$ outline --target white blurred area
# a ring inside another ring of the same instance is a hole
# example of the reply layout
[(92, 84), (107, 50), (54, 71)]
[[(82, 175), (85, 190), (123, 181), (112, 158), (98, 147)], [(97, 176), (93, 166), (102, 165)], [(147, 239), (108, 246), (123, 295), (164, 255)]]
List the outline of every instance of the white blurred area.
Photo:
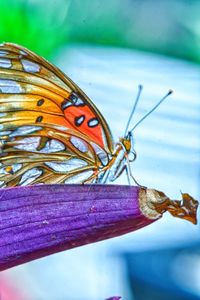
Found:
[[(138, 84), (142, 84), (144, 88), (137, 110), (133, 118), (132, 126), (165, 95), (170, 88), (175, 92), (151, 115), (135, 130), (135, 149), (137, 153), (137, 160), (132, 165), (133, 173), (138, 182), (148, 187), (152, 187), (164, 192), (173, 199), (181, 199), (180, 191), (189, 193), (194, 197), (200, 200), (199, 181), (200, 151), (200, 67), (194, 64), (175, 59), (123, 49), (75, 46), (63, 50), (55, 56), (54, 62), (85, 91), (104, 115), (112, 131), (115, 141), (122, 136), (137, 93)], [(188, 244), (199, 240), (199, 227), (182, 220), (176, 219), (166, 213), (162, 219), (147, 227), (125, 236), (64, 252), (20, 266), (4, 272), (4, 276), (13, 278), (18, 286), (22, 287), (30, 300), (102, 300), (114, 295), (121, 295), (123, 300), (132, 300), (127, 280), (124, 262), (118, 255), (124, 251), (135, 251), (149, 249), (156, 249), (171, 245)], [(128, 184), (125, 174), (115, 184)], [(198, 276), (200, 276), (200, 268), (198, 263)], [(196, 293), (200, 294), (200, 289), (196, 289)]]

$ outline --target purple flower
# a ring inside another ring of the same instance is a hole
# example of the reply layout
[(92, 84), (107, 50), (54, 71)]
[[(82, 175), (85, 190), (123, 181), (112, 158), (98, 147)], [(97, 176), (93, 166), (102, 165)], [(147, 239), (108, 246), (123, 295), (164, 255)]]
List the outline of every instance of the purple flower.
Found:
[(87, 244), (114, 237), (136, 230), (150, 224), (161, 217), (163, 213), (167, 210), (175, 216), (186, 219), (196, 223), (196, 211), (198, 202), (187, 194), (182, 194), (183, 202), (170, 200), (161, 192), (150, 189), (131, 186), (103, 185), (40, 185), (32, 186), (0, 189), (0, 270), (4, 270), (11, 267), (42, 257), (61, 251)]

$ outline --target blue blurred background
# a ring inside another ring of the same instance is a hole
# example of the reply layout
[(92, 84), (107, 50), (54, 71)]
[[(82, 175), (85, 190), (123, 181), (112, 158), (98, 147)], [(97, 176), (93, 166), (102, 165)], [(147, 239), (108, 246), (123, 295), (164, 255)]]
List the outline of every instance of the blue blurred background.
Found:
[[(112, 0), (108, 1), (102, 0), (0, 0), (0, 40), (17, 43), (29, 48), (56, 64), (74, 80), (88, 95), (102, 112), (108, 122), (116, 140), (123, 134), (137, 91), (138, 84), (144, 84), (144, 90), (133, 123), (140, 119), (171, 87), (176, 92), (135, 130), (135, 146), (138, 156), (132, 167), (134, 176), (141, 184), (161, 190), (173, 199), (180, 199), (180, 191), (189, 193), (200, 200), (199, 179), (200, 151), (200, 16), (200, 1), (196, 0)], [(11, 269), (0, 274), (0, 291), (2, 300), (101, 300), (113, 295), (121, 295), (123, 300), (163, 300), (167, 299), (178, 300), (200, 299), (200, 238), (199, 227), (171, 217), (167, 213), (161, 220), (139, 231), (125, 236), (61, 253)], [(127, 184), (126, 177), (122, 176), (117, 183)]]

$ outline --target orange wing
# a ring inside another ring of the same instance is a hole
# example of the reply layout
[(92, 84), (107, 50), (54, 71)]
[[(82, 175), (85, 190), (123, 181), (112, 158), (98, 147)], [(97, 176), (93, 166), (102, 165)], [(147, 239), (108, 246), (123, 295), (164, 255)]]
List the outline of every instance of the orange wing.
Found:
[(65, 75), (57, 68), (32, 52), (22, 47), (8, 43), (0, 45), (0, 132), (1, 152), (0, 161), (2, 165), (0, 171), (0, 184), (4, 186), (32, 183), (58, 183), (70, 181), (75, 182), (92, 182), (101, 167), (107, 164), (109, 159), (108, 155), (113, 152), (113, 140), (107, 124), (103, 117), (88, 97)]
[[(36, 117), (40, 120), (40, 112), (44, 113), (42, 117), (44, 123), (58, 124), (79, 131), (87, 136), (108, 152), (113, 152), (113, 140), (108, 126), (104, 118), (92, 102), (77, 85), (56, 67), (41, 57), (35, 54), (29, 50), (14, 44), (6, 43), (0, 46), (0, 89), (2, 90), (1, 99), (7, 94), (7, 98), (11, 104), (13, 113), (20, 110), (23, 118), (24, 116), (23, 111), (31, 111), (32, 120), (36, 121)], [(51, 112), (56, 113), (57, 117), (51, 115)], [(22, 125), (23, 119), (20, 119), (20, 125)], [(25, 123), (28, 122), (26, 117)], [(13, 98), (13, 93), (16, 96)], [(20, 99), (18, 103), (16, 101)]]

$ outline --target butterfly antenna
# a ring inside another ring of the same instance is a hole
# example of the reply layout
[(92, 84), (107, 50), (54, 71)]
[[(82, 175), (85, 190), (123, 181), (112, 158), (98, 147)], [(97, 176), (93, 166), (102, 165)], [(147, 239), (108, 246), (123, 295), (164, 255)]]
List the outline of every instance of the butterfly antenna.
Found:
[(138, 87), (138, 91), (134, 105), (128, 120), (124, 134), (125, 137), (127, 134), (128, 129), (134, 113), (135, 111), (140, 97), (143, 87), (144, 86), (140, 85)]
[(156, 110), (159, 105), (160, 107), (160, 105), (167, 97), (173, 93), (173, 90), (169, 90), (167, 94), (155, 105), (152, 109), (139, 120), (130, 131), (131, 133), (142, 121), (143, 123), (143, 120), (147, 118), (152, 112)]

